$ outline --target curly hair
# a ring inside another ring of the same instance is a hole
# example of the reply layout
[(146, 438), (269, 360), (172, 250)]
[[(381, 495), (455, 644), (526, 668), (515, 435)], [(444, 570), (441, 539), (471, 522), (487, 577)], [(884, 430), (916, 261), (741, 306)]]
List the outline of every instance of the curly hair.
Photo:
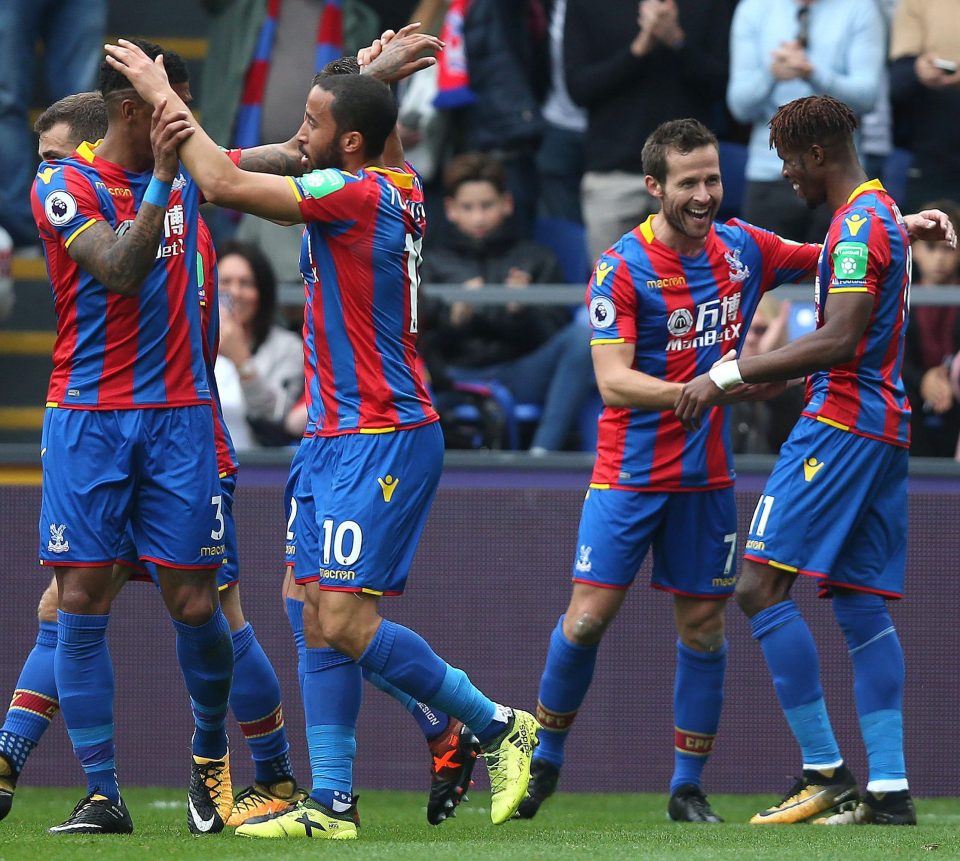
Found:
[(793, 152), (806, 149), (815, 144), (827, 146), (843, 143), (852, 143), (852, 137), (859, 124), (857, 117), (848, 105), (830, 96), (809, 96), (792, 101), (780, 107), (770, 121), (770, 147), (786, 152)]

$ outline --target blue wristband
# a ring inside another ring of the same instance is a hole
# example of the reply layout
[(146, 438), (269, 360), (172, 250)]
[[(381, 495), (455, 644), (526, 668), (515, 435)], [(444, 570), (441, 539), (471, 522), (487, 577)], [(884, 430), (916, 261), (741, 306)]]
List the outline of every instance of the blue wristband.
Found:
[(158, 180), (156, 176), (153, 176), (148, 186), (143, 198), (142, 203), (148, 203), (166, 209), (173, 182), (165, 182)]

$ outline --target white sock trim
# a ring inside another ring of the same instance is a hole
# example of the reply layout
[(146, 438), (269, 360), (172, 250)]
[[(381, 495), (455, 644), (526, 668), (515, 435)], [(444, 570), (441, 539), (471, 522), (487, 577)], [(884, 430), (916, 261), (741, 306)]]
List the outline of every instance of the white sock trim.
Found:
[(843, 765), (844, 761), (842, 758), (834, 762), (811, 764), (804, 762), (802, 768), (806, 770), (824, 771), (837, 768)]
[(868, 782), (866, 790), (875, 794), (901, 791), (909, 789), (908, 781), (905, 777), (900, 779), (890, 779), (872, 780)]

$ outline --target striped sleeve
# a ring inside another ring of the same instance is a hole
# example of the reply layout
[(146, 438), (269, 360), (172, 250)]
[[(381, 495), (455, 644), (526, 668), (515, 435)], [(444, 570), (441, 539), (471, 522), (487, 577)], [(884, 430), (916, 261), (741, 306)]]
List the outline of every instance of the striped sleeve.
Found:
[(636, 343), (636, 293), (627, 262), (612, 249), (600, 257), (589, 283), (586, 297), (592, 331), (591, 345), (626, 343)]
[(59, 236), (62, 240), (67, 249), (79, 235), (98, 221), (105, 220), (100, 201), (89, 179), (83, 173), (64, 163), (43, 163), (38, 171), (32, 190), (32, 201), (36, 223), (41, 233), (51, 238)]
[(881, 217), (873, 209), (854, 208), (844, 215), (839, 231), (831, 231), (830, 244), (826, 250), (829, 258), (830, 280), (828, 291), (832, 293), (862, 293), (877, 294), (883, 274), (889, 266), (891, 256), (890, 241)]

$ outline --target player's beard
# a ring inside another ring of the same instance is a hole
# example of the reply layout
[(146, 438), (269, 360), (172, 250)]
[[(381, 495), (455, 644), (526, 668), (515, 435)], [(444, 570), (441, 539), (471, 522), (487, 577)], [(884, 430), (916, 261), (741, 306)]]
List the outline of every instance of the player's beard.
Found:
[(694, 240), (701, 240), (706, 237), (715, 219), (716, 211), (716, 204), (713, 200), (707, 205), (705, 217), (701, 220), (697, 220), (687, 214), (684, 209), (692, 204), (679, 205), (665, 197), (662, 209), (664, 217), (669, 225), (680, 234)]
[(320, 170), (328, 168), (333, 168), (341, 170), (345, 170), (345, 162), (342, 154), (338, 149), (335, 143), (332, 143), (317, 153), (313, 157), (301, 147), (301, 153), (307, 157), (309, 170)]

